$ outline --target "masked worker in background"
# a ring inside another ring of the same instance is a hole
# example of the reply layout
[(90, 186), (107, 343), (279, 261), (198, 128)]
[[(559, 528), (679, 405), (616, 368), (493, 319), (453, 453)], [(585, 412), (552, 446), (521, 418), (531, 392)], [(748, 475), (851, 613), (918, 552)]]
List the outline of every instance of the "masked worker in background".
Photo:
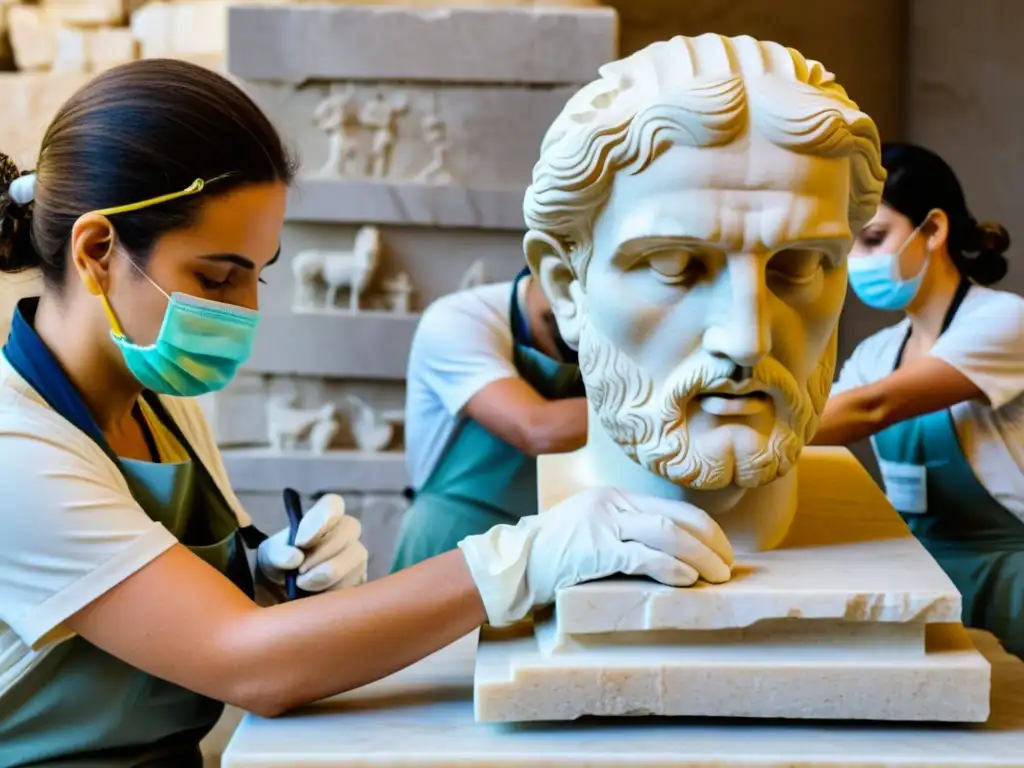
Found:
[(587, 430), (586, 401), (575, 352), (560, 337), (549, 302), (526, 268), (513, 281), (486, 285), (446, 295), (427, 308), (414, 335), (407, 372), (406, 453), (414, 500), (403, 520), (391, 571), (399, 570), (452, 549), (466, 536), (483, 532), (500, 523), (514, 524), (523, 516), (537, 514), (537, 455), (573, 451), (585, 445)]
[(846, 445), (870, 437), (889, 500), (963, 594), (963, 624), (993, 632), (1009, 652), (1024, 657), (1024, 299), (1014, 293), (990, 288), (1007, 274), (1009, 235), (1000, 224), (976, 221), (969, 211), (961, 185), (949, 165), (935, 153), (913, 144), (885, 144), (882, 160), (888, 174), (879, 211), (860, 233), (848, 259), (849, 279), (853, 291), (868, 306), (905, 315), (899, 322), (862, 341), (843, 367), (813, 441), (820, 445)]

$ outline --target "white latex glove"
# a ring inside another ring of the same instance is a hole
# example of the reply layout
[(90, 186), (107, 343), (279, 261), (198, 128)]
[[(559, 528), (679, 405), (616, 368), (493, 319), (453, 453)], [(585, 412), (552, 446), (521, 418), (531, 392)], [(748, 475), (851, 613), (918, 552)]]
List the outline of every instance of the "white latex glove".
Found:
[(522, 619), (534, 606), (552, 603), (558, 589), (616, 574), (645, 575), (670, 586), (690, 586), (700, 578), (713, 583), (729, 581), (733, 559), (732, 548), (718, 524), (702, 510), (686, 503), (604, 488), (586, 490), (567, 499), (543, 514), (522, 518), (517, 525), (497, 525), (486, 533), (467, 537), (459, 543), (483, 601), (491, 626), (504, 626)]
[(298, 528), (294, 546), (288, 545), (289, 529), (285, 528), (260, 544), (257, 551), (257, 566), (269, 580), (279, 585), (284, 583), (286, 571), (298, 570), (297, 587), (309, 593), (359, 585), (366, 580), (368, 552), (360, 541), (361, 525), (358, 519), (345, 515), (345, 502), (338, 494), (325, 494), (305, 513)]

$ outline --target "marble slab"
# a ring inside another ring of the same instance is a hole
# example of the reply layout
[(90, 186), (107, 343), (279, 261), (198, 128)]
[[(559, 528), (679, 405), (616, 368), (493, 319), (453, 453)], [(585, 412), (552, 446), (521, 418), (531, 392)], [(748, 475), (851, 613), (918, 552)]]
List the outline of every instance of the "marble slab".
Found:
[(248, 4), (229, 7), (227, 52), (228, 70), (239, 78), (300, 83), (310, 80), (373, 79), (491, 83), (565, 84), (590, 81), (600, 66), (616, 57), (618, 38), (618, 16), (613, 8), (530, 8), (500, 7), (416, 9), (398, 6), (367, 6), (324, 4), (273, 5)]
[(964, 726), (857, 722), (853, 723), (669, 718), (589, 718), (574, 722), (508, 725), (474, 723), (472, 695), (476, 642), (476, 632), (388, 679), (275, 720), (246, 715), (223, 756), (223, 768), (383, 768), (387, 767), (448, 768), (458, 766), (489, 768), (628, 766), (632, 768), (948, 768), (991, 768), (1024, 765), (1024, 662), (1003, 652), (992, 635), (970, 631), (971, 639), (992, 664), (991, 716), (984, 725)]
[[(781, 618), (828, 619), (868, 622), (960, 622), (962, 600), (955, 586), (921, 544), (916, 541), (875, 482), (848, 450), (841, 448), (807, 448), (798, 465), (799, 508), (786, 540), (775, 551), (738, 555), (731, 582), (677, 590), (648, 580), (619, 578), (584, 584), (563, 590), (557, 595), (556, 610), (561, 633), (595, 633), (632, 630), (681, 629), (706, 630), (750, 626), (760, 621)], [(565, 482), (568, 457), (544, 456), (539, 461), (540, 509), (546, 509), (576, 489)]]
[[(484, 640), (481, 644), (476, 678), (476, 716), (483, 722), (511, 722), (573, 719), (586, 715), (620, 716), (638, 714), (824, 719), (911, 720), (977, 722), (988, 717), (989, 666), (970, 644), (960, 623), (961, 598), (953, 583), (913, 536), (863, 468), (846, 449), (808, 449), (798, 465), (799, 508), (786, 540), (774, 551), (738, 554), (731, 582), (676, 590), (646, 579), (615, 578), (568, 588), (557, 594), (554, 617), (521, 637)], [(562, 494), (576, 492), (573, 456), (543, 457), (539, 486), (544, 510)]]
[(546, 655), (532, 632), (480, 642), (475, 679), (475, 717), (480, 723), (573, 720), (587, 715), (632, 716), (636, 715), (958, 722), (984, 722), (989, 716), (990, 666), (983, 656), (974, 649), (964, 628), (958, 624), (928, 625), (926, 643), (915, 648), (885, 635), (872, 644), (870, 634), (856, 643), (835, 636), (836, 642), (814, 642), (798, 637), (787, 642), (746, 642), (741, 636), (732, 642), (659, 640), (641, 636), (660, 633), (633, 633), (632, 642), (590, 647), (585, 652)]

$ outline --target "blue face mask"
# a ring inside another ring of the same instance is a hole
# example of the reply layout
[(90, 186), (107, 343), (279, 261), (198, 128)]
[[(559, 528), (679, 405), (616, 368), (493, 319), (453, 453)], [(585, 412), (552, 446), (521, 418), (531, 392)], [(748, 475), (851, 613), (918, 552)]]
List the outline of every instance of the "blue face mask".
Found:
[(918, 235), (925, 222), (921, 223), (908, 237), (895, 253), (883, 254), (852, 258), (848, 260), (848, 278), (851, 287), (861, 301), (868, 306), (881, 310), (898, 311), (905, 309), (913, 300), (919, 292), (928, 263), (927, 257), (919, 272), (911, 278), (902, 278), (900, 272), (900, 259), (903, 252), (914, 237)]
[[(130, 371), (143, 387), (163, 395), (193, 397), (221, 390), (231, 382), (251, 354), (259, 313), (254, 310), (177, 293), (169, 295), (164, 318), (156, 340), (152, 345), (144, 346), (131, 342), (123, 332), (105, 296), (101, 295), (112, 327), (111, 336), (121, 352)], [(143, 273), (147, 280), (163, 294), (168, 295)]]

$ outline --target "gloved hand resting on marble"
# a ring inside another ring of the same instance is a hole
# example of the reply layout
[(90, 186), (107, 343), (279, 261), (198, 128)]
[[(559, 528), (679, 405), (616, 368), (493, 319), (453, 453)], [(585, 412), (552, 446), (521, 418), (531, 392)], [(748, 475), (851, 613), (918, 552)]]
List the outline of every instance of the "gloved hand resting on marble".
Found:
[(360, 540), (361, 525), (359, 520), (345, 514), (345, 501), (338, 494), (326, 494), (318, 500), (303, 517), (298, 527), (294, 546), (288, 545), (289, 529), (285, 528), (260, 544), (257, 553), (258, 569), (274, 584), (280, 585), (285, 582), (285, 572), (298, 569), (297, 587), (308, 592), (317, 592), (359, 585), (366, 581), (368, 552)]
[(733, 559), (732, 548), (718, 524), (702, 510), (689, 504), (606, 488), (594, 488), (576, 494), (542, 514), (522, 518), (517, 525), (499, 525), (480, 535), (469, 536), (459, 542), (473, 579), (480, 592), (491, 626), (509, 625), (525, 617), (533, 607), (551, 603), (558, 589), (616, 574), (645, 575), (670, 586), (689, 587), (700, 578), (713, 583), (729, 581)]

